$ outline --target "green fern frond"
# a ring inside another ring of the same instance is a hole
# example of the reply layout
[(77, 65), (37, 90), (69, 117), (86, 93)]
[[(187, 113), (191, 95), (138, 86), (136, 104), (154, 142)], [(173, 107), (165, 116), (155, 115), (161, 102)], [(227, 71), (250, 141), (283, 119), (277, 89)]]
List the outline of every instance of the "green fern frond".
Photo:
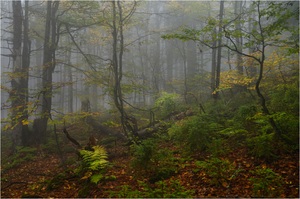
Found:
[(82, 150), (80, 150), (80, 153), (83, 159), (83, 162), (86, 168), (90, 170), (96, 171), (104, 169), (107, 166), (108, 162), (106, 159), (107, 159), (107, 153), (105, 149), (101, 146), (95, 146), (93, 147), (94, 151)]
[(93, 183), (97, 184), (103, 177), (103, 175), (101, 174), (95, 174), (91, 176), (90, 181)]

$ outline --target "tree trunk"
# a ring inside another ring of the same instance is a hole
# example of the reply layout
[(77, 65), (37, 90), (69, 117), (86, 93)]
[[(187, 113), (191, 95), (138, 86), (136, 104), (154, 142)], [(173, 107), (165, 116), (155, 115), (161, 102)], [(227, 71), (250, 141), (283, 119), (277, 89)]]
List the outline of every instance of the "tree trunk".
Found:
[[(112, 35), (113, 39), (113, 57), (112, 62), (113, 66), (114, 80), (113, 97), (115, 105), (119, 112), (121, 116), (121, 121), (124, 132), (127, 138), (134, 141), (138, 138), (137, 129), (137, 125), (136, 120), (133, 116), (129, 116), (124, 109), (123, 96), (121, 84), (122, 79), (123, 75), (123, 56), (124, 46), (123, 25), (124, 27), (123, 20), (123, 11), (121, 6), (120, 1), (117, 1), (117, 6), (115, 1), (112, 1), (113, 13)], [(118, 15), (117, 12), (117, 7), (118, 9)]]
[(34, 120), (33, 126), (35, 141), (36, 144), (44, 143), (46, 140), (47, 123), (49, 118), (51, 118), (52, 94), (52, 74), (55, 68), (55, 55), (56, 47), (58, 40), (57, 29), (56, 18), (56, 14), (59, 5), (59, 1), (47, 1), (47, 12), (45, 28), (44, 46), (43, 59), (42, 83), (42, 98), (41, 105), (42, 109), (40, 118)]
[[(219, 23), (220, 23), (219, 25), (218, 36), (219, 34), (218, 45), (217, 59), (216, 72), (216, 89), (220, 88), (219, 87), (220, 81), (221, 61), (221, 52), (222, 46), (221, 48), (222, 42), (222, 24), (223, 20), (224, 6), (224, 2), (223, 0), (220, 2), (220, 6)], [(215, 99), (219, 98), (219, 94), (218, 91), (214, 93), (216, 94), (214, 95), (213, 95)]]
[(173, 52), (174, 45), (174, 41), (172, 40), (167, 42), (166, 43), (166, 58), (167, 68), (166, 85), (166, 91), (171, 92), (172, 92), (172, 86), (173, 74), (174, 56), (174, 50)]
[[(240, 23), (241, 17), (238, 16), (241, 14), (242, 5), (242, 1), (236, 1), (234, 4), (234, 11), (235, 15), (237, 18), (237, 22), (235, 28), (237, 32), (240, 32), (241, 30), (241, 21)], [(243, 74), (242, 56), (240, 53), (236, 53), (237, 61), (237, 69), (240, 74)], [(242, 52), (242, 36), (238, 36), (235, 38), (238, 51)]]
[[(26, 0), (25, 3), (24, 24), (23, 22), (24, 27), (23, 38), (23, 42), (22, 63), (22, 71), (24, 75), (21, 79), (21, 88), (24, 98), (23, 96), (24, 104), (24, 108), (22, 117), (22, 121), (28, 121), (28, 81), (29, 73), (30, 59), (30, 55), (31, 41), (30, 43), (28, 32), (29, 34), (28, 4), (28, 0)], [(25, 145), (29, 145), (30, 143), (30, 139), (29, 141), (30, 134), (29, 130), (28, 125), (27, 123), (23, 123), (22, 128), (22, 144)]]
[(13, 64), (13, 73), (15, 73), (11, 79), (11, 83), (12, 91), (10, 92), (11, 106), (11, 110), (12, 128), (12, 139), (13, 143), (12, 150), (15, 150), (15, 146), (21, 145), (22, 123), (22, 119), (19, 114), (24, 111), (24, 101), (22, 91), (22, 82), (21, 80), (23, 75), (19, 75), (22, 71), (22, 25), (23, 21), (21, 1), (12, 1), (13, 17), (13, 48), (12, 52)]
[[(212, 96), (214, 97), (216, 90), (215, 92), (216, 88), (216, 83), (215, 85), (216, 81), (216, 56), (217, 52), (216, 48), (217, 42), (218, 41), (214, 40), (212, 46), (212, 60), (211, 64), (212, 62), (211, 71), (211, 88)], [(216, 34), (216, 30), (214, 27), (214, 31), (213, 34)]]

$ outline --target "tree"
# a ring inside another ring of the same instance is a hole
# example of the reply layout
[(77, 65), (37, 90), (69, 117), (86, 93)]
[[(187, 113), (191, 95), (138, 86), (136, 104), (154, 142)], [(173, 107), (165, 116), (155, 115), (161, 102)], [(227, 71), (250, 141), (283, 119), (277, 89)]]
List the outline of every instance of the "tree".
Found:
[[(190, 28), (186, 28), (180, 33), (166, 35), (162, 38), (169, 39), (176, 38), (184, 40), (193, 40), (201, 43), (211, 48), (216, 48), (225, 47), (232, 51), (245, 57), (253, 59), (259, 65), (259, 71), (257, 79), (255, 83), (255, 89), (261, 105), (263, 113), (269, 118), (269, 122), (277, 136), (280, 137), (282, 133), (276, 124), (266, 104), (266, 100), (263, 94), (262, 94), (260, 86), (263, 76), (265, 60), (267, 55), (267, 51), (270, 51), (275, 48), (287, 46), (288, 50), (291, 52), (296, 52), (299, 50), (299, 46), (293, 44), (293, 35), (297, 34), (297, 30), (299, 31), (298, 27), (295, 32), (294, 27), (289, 26), (287, 22), (292, 18), (297, 18), (296, 14), (290, 11), (289, 7), (293, 5), (293, 3), (275, 2), (264, 2), (257, 1), (253, 2), (253, 9), (249, 9), (249, 13), (244, 12), (251, 15), (253, 11), (257, 14), (257, 19), (251, 19), (251, 22), (257, 26), (257, 29), (253, 29), (249, 32), (246, 27), (246, 20), (238, 29), (234, 24), (238, 18), (223, 20), (217, 21), (214, 19), (209, 19), (207, 25), (201, 30)], [(223, 34), (229, 43), (224, 42), (219, 42), (217, 46), (211, 45), (210, 42), (215, 40), (214, 36), (208, 35), (206, 39), (199, 39), (200, 35), (210, 34), (218, 25), (222, 30), (222, 35), (219, 35), (220, 38)], [(244, 39), (243, 47), (247, 48), (256, 46), (253, 53), (246, 53), (240, 48), (239, 43), (236, 43), (236, 38), (242, 36)], [(284, 33), (290, 33), (292, 36), (280, 36)], [(239, 21), (240, 24), (243, 21)]]
[(13, 48), (12, 52), (13, 64), (13, 71), (11, 74), (11, 86), (12, 88), (10, 92), (11, 106), (11, 118), (13, 141), (13, 149), (19, 145), (28, 145), (28, 141), (27, 138), (29, 134), (28, 121), (28, 82), (30, 59), (30, 42), (28, 34), (29, 34), (28, 13), (28, 1), (25, 1), (24, 16), (23, 15), (22, 6), (20, 1), (12, 1), (13, 15)]
[[(237, 19), (235, 25), (236, 31), (239, 32), (241, 31), (241, 19), (240, 15), (242, 14), (242, 1), (235, 1), (234, 4), (234, 14)], [(240, 74), (243, 74), (243, 71), (242, 58), (241, 54), (237, 53), (236, 52), (237, 62), (236, 60), (237, 65), (236, 67), (237, 69)], [(242, 35), (240, 34), (235, 36), (235, 42), (237, 46), (238, 50), (242, 52)]]
[[(218, 90), (220, 82), (221, 63), (221, 58), (222, 40), (222, 26), (223, 22), (224, 8), (224, 0), (220, 1), (220, 6), (219, 21), (218, 40), (218, 47), (217, 56), (216, 73), (216, 77), (215, 88)], [(214, 91), (213, 96), (216, 100), (218, 97), (218, 91)]]
[(137, 126), (137, 122), (134, 117), (127, 114), (124, 108), (124, 102), (121, 82), (123, 75), (123, 64), (124, 42), (124, 37), (123, 30), (125, 23), (132, 15), (135, 9), (136, 3), (134, 2), (131, 10), (127, 15), (123, 16), (123, 10), (120, 1), (112, 1), (112, 12), (113, 16), (111, 29), (112, 28), (113, 45), (112, 54), (112, 65), (114, 77), (113, 91), (113, 95), (114, 103), (119, 112), (121, 116), (121, 121), (123, 129), (127, 138), (134, 140), (138, 137), (137, 130), (138, 130)]
[[(270, 124), (278, 137), (281, 137), (282, 132), (278, 127), (270, 113), (269, 109), (266, 104), (266, 100), (264, 96), (261, 91), (260, 85), (262, 80), (267, 52), (269, 46), (279, 46), (290, 43), (285, 39), (277, 39), (279, 35), (281, 35), (283, 31), (288, 31), (288, 27), (286, 25), (287, 20), (291, 17), (290, 13), (285, 11), (283, 3), (276, 3), (270, 2), (265, 5), (259, 1), (254, 3), (258, 17), (256, 22), (258, 29), (250, 33), (242, 33), (242, 30), (233, 30), (235, 31), (228, 30), (226, 26), (222, 26), (225, 33), (225, 37), (230, 41), (232, 45), (225, 44), (224, 46), (233, 51), (246, 57), (250, 58), (254, 60), (258, 63), (259, 67), (259, 72), (258, 77), (255, 84), (255, 88), (257, 95), (259, 98), (263, 113), (269, 117)], [(242, 51), (234, 40), (233, 35), (238, 33), (242, 35), (248, 39), (244, 46), (251, 46), (256, 45), (256, 50), (254, 54), (247, 54)], [(267, 19), (272, 20), (272, 23), (266, 23), (263, 21)]]
[(21, 83), (24, 100), (24, 107), (22, 121), (22, 144), (25, 145), (29, 145), (29, 139), (28, 141), (29, 135), (29, 130), (28, 125), (29, 115), (27, 105), (28, 107), (28, 99), (29, 95), (28, 86), (29, 75), (30, 59), (31, 43), (29, 39), (29, 18), (28, 13), (29, 11), (28, 0), (25, 1), (25, 6), (24, 10), (25, 10), (24, 16), (24, 20), (23, 24), (24, 28), (23, 35), (23, 42), (22, 63), (22, 67), (24, 75), (21, 79)]
[(34, 142), (38, 144), (46, 141), (46, 137), (47, 125), (48, 119), (51, 118), (52, 96), (52, 74), (54, 70), (56, 65), (55, 61), (55, 54), (57, 46), (59, 39), (59, 35), (58, 33), (59, 27), (57, 24), (57, 13), (59, 5), (59, 1), (47, 1), (47, 9), (45, 27), (44, 43), (43, 58), (42, 83), (42, 88), (40, 100), (41, 104), (41, 109), (40, 118), (36, 118), (33, 123), (33, 134), (35, 139)]
[(13, 73), (16, 74), (16, 77), (12, 77), (11, 82), (12, 90), (10, 93), (11, 104), (12, 110), (11, 116), (12, 120), (13, 136), (13, 150), (16, 146), (21, 144), (22, 122), (22, 117), (24, 109), (24, 98), (18, 96), (23, 96), (22, 92), (21, 79), (23, 78), (22, 69), (22, 25), (23, 21), (21, 1), (12, 1), (13, 15), (13, 49), (12, 53), (13, 63)]

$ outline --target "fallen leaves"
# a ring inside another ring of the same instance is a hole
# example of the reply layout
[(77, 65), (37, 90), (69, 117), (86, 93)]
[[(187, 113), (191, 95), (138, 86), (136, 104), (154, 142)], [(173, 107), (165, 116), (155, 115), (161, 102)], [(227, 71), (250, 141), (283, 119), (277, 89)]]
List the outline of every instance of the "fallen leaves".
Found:
[[(247, 151), (243, 148), (233, 152), (227, 157), (233, 165), (241, 170), (234, 179), (229, 179), (222, 181), (218, 187), (211, 184), (209, 176), (201, 170), (197, 169), (193, 159), (183, 166), (177, 167), (180, 169), (171, 178), (166, 180), (178, 179), (185, 188), (195, 191), (195, 197), (252, 197), (252, 185), (248, 179), (252, 177), (250, 172), (258, 165), (263, 168), (271, 168), (285, 179), (283, 184), (285, 192), (277, 197), (297, 197), (299, 194), (299, 175), (298, 171), (299, 165), (299, 158), (297, 154), (286, 156), (279, 159), (271, 164), (260, 162), (253, 158), (247, 155)], [(56, 175), (64, 171), (64, 167), (59, 167), (60, 161), (58, 156), (41, 156), (24, 163), (18, 167), (10, 170), (1, 177), (8, 180), (2, 180), (2, 186), (1, 193), (2, 197), (10, 197), (19, 198), (24, 195), (37, 195), (43, 197), (63, 197), (67, 198), (74, 197), (78, 197), (78, 193), (82, 186), (82, 181), (77, 177), (63, 180), (62, 185), (51, 191), (47, 191), (46, 186), (46, 182), (51, 179)], [(115, 176), (114, 179), (99, 184), (90, 190), (90, 197), (104, 198), (109, 197), (107, 191), (112, 190), (119, 190), (120, 185), (128, 185), (134, 189), (139, 189), (138, 181), (148, 181), (143, 176), (137, 175), (130, 166), (130, 156), (123, 153), (125, 149), (117, 149), (120, 154), (110, 161), (115, 165), (108, 169), (107, 176)], [(20, 184), (13, 184), (9, 187), (5, 188), (10, 182), (24, 181), (26, 183)], [(84, 180), (90, 176), (88, 172), (80, 179)]]

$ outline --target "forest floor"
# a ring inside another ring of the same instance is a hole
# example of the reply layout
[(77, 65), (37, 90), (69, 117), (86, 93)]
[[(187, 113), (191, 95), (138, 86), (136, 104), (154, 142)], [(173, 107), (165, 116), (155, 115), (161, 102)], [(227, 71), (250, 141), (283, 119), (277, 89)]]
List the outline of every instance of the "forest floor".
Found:
[[(248, 155), (246, 148), (241, 147), (227, 154), (224, 158), (228, 159), (241, 169), (236, 178), (228, 183), (224, 183), (219, 186), (211, 185), (205, 175), (200, 172), (195, 172), (195, 159), (206, 159), (205, 154), (196, 154), (197, 157), (186, 160), (173, 176), (165, 180), (167, 183), (174, 179), (179, 180), (182, 186), (187, 190), (194, 190), (193, 196), (198, 198), (203, 197), (252, 197), (252, 187), (249, 181), (252, 175), (249, 171), (254, 169), (258, 165), (266, 166), (272, 169), (283, 177), (283, 192), (277, 197), (291, 197), (298, 198), (299, 194), (299, 153), (291, 155), (284, 155), (271, 164), (267, 164), (263, 161), (259, 161)], [(19, 165), (11, 168), (2, 173), (1, 180), (1, 198), (39, 197), (68, 198), (80, 197), (79, 193), (86, 184), (83, 184), (86, 182), (73, 174), (74, 164), (62, 166), (60, 156), (56, 155), (49, 155), (45, 153), (39, 153), (35, 158), (26, 161)], [(130, 166), (131, 157), (128, 152), (129, 147), (120, 144), (115, 147), (107, 150), (111, 155), (109, 159), (113, 166), (108, 169), (107, 174), (115, 176), (114, 180), (98, 183), (98, 185), (88, 185), (86, 197), (93, 198), (105, 198), (110, 197), (109, 193), (112, 191), (118, 191), (122, 185), (128, 185), (133, 190), (144, 189), (139, 186), (138, 181), (147, 181), (146, 177), (140, 175)], [(73, 160), (77, 158), (74, 153), (64, 154)], [(174, 146), (170, 144), (164, 145), (171, 150), (176, 150)], [(59, 177), (63, 172), (65, 177)], [(52, 182), (50, 188), (48, 182)]]

